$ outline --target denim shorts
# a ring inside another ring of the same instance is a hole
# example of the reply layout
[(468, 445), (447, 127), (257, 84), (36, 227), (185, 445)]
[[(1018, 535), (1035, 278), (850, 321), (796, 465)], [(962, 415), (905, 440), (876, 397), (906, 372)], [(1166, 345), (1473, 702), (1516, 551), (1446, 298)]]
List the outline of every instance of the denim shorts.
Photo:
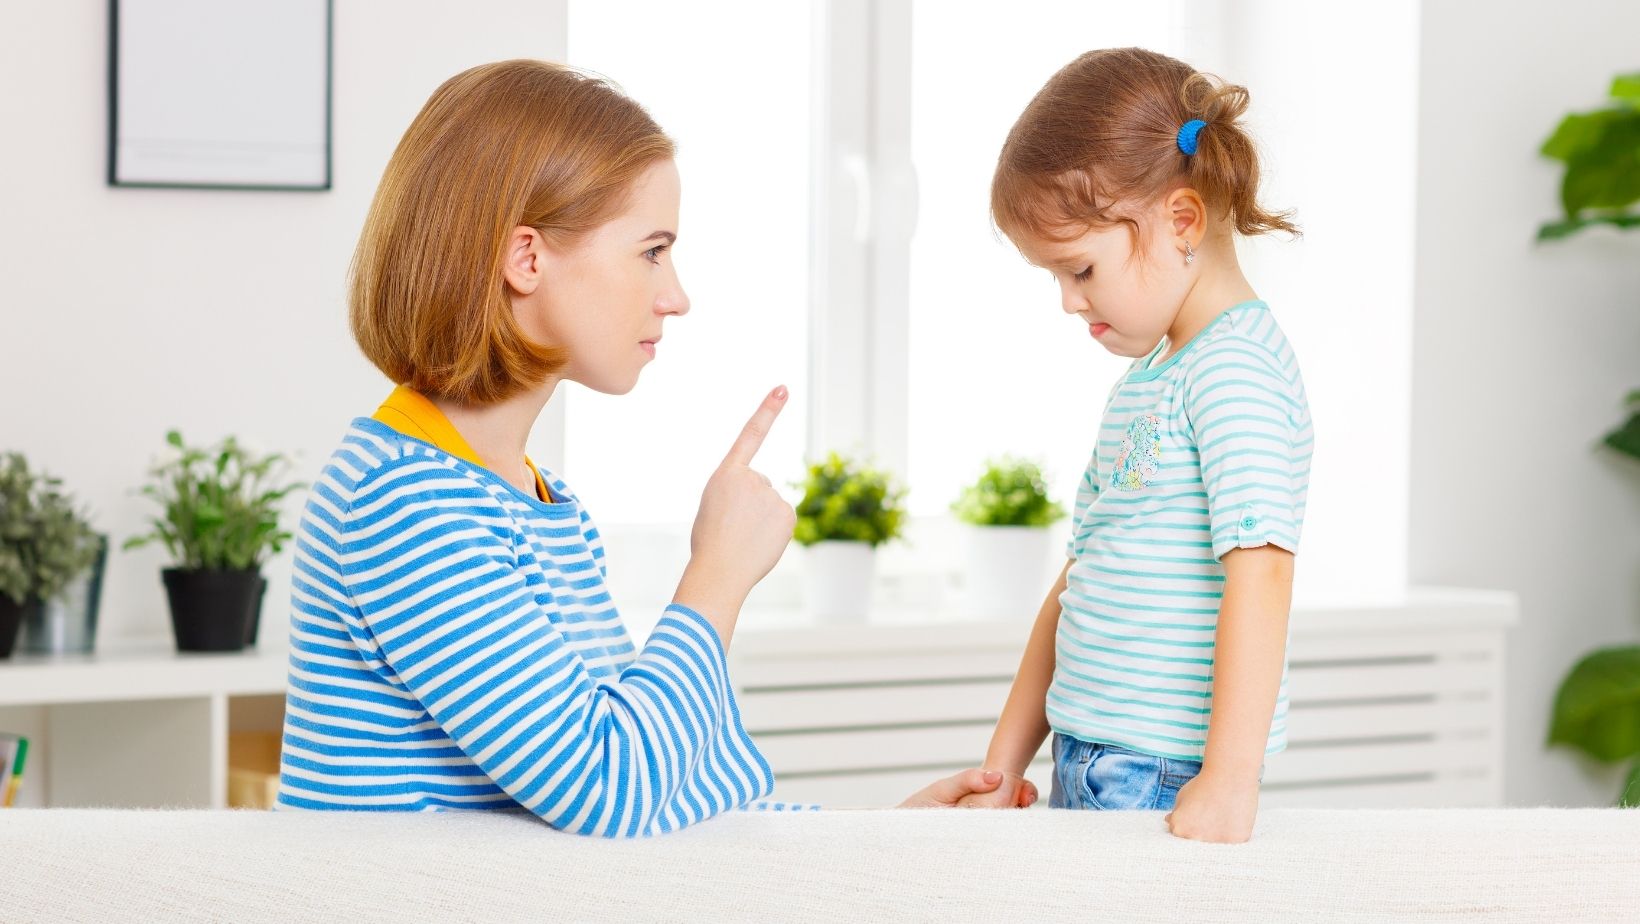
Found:
[(1171, 810), (1181, 787), (1201, 772), (1201, 762), (1151, 756), (1113, 745), (1087, 742), (1055, 732), (1053, 739), (1054, 775), (1049, 805), (1053, 808), (1096, 810)]

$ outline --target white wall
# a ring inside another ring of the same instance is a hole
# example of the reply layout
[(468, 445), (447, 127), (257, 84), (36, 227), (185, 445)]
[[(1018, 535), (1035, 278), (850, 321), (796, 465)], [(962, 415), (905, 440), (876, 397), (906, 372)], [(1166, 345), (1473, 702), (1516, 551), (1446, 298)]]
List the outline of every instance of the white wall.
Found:
[(1261, 148), (1264, 205), (1294, 211), (1305, 236), (1293, 243), (1280, 234), (1247, 240), (1240, 250), (1249, 280), (1281, 321), (1299, 356), (1315, 421), (1317, 447), (1294, 594), (1302, 601), (1392, 602), (1403, 596), (1407, 585), (1409, 413), (1413, 307), (1411, 234), (1414, 206), (1418, 0), (1391, 0), (1366, 6), (1284, 0), (1225, 0), (1229, 78), (1250, 90), (1249, 120)]
[(1537, 223), (1556, 216), (1559, 170), (1535, 151), (1565, 111), (1598, 106), (1613, 74), (1640, 67), (1640, 5), (1618, 0), (1566, 0), (1552, 5), (1425, 0), (1422, 25), (1411, 499), (1411, 578), (1418, 583), (1459, 584), (1514, 589), (1522, 600), (1522, 623), (1510, 639), (1507, 798), (1512, 803), (1609, 804), (1617, 792), (1615, 776), (1585, 773), (1569, 755), (1542, 749), (1553, 691), (1570, 664), (1593, 646), (1640, 638), (1640, 467), (1596, 449), (1597, 439), (1620, 418), (1620, 397), (1640, 380), (1640, 234), (1595, 233), (1549, 246), (1532, 243)]
[[(233, 433), (256, 447), (300, 453), (303, 478), (316, 474), (352, 416), (369, 413), (391, 385), (354, 348), (345, 323), (345, 271), (374, 187), (396, 142), (433, 88), (469, 65), (511, 57), (563, 58), (565, 0), (478, 0), (458, 4), (429, 0), (336, 0), (334, 39), (333, 190), (321, 194), (116, 189), (105, 186), (107, 4), (90, 0), (56, 3), (0, 1), (0, 197), (0, 449), (18, 449), (58, 476), (93, 509), (97, 526), (119, 541), (139, 530), (148, 504), (132, 495), (171, 426), (198, 442)], [(113, 555), (104, 588), (103, 638), (163, 636), (169, 633), (157, 551)], [(264, 611), (272, 644), (280, 644), (288, 598), (288, 551), (268, 570), (271, 585)]]

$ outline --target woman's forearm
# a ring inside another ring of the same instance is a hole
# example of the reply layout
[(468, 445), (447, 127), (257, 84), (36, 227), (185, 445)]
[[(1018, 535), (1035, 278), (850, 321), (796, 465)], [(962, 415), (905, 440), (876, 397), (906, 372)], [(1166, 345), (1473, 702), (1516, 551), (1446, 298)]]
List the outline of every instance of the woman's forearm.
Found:
[(1068, 561), (1039, 610), (1007, 700), (988, 749), (985, 767), (1022, 775), (1050, 731), (1045, 712), (1045, 698), (1052, 679), (1055, 661), (1055, 643), (1060, 611), (1059, 597), (1065, 590), (1070, 563)]
[(729, 647), (748, 592), (740, 588), (740, 584), (731, 577), (695, 560), (691, 560), (686, 568), (671, 602), (693, 609), (716, 629), (724, 648)]
[(1281, 548), (1267, 547), (1231, 551), (1225, 558), (1226, 583), (1216, 636), (1213, 698), (1202, 773), (1256, 784), (1264, 761), (1270, 729), (1281, 682), (1292, 592), (1293, 556)]

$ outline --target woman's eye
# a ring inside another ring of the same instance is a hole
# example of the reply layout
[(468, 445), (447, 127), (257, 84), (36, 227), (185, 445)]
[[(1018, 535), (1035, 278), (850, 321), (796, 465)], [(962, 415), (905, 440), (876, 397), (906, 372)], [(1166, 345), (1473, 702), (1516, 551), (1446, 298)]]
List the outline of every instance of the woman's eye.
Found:
[(659, 256), (668, 249), (668, 245), (658, 245), (644, 252), (644, 257), (653, 263), (658, 262)]
[(1085, 282), (1092, 276), (1093, 268), (1090, 266), (1075, 274), (1073, 278), (1079, 282)]

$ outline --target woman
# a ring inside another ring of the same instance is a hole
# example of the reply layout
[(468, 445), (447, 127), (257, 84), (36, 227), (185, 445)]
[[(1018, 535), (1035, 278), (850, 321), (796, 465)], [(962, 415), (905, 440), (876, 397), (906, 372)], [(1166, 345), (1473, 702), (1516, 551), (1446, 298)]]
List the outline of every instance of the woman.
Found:
[[(528, 809), (559, 829), (611, 837), (663, 833), (763, 799), (774, 786), (770, 768), (740, 724), (724, 656), (748, 592), (776, 564), (791, 536), (794, 512), (750, 463), (788, 397), (783, 386), (769, 393), (706, 486), (692, 532), (692, 556), (670, 605), (642, 650), (634, 647), (605, 589), (600, 534), (569, 488), (525, 458), (526, 435), (560, 380), (611, 393), (627, 393), (655, 354), (665, 320), (690, 310), (667, 253), (677, 234), (679, 184), (671, 142), (639, 106), (604, 82), (557, 65), (521, 59), (474, 68), (441, 85), (411, 125), (384, 173), (355, 256), (350, 297), (351, 325), (364, 354), (399, 386), (371, 418), (356, 419), (312, 491), (299, 531), (293, 589), (292, 644), (279, 806), (306, 809)], [(1001, 777), (973, 770), (936, 783), (906, 803), (947, 806), (966, 794), (994, 790)]]

